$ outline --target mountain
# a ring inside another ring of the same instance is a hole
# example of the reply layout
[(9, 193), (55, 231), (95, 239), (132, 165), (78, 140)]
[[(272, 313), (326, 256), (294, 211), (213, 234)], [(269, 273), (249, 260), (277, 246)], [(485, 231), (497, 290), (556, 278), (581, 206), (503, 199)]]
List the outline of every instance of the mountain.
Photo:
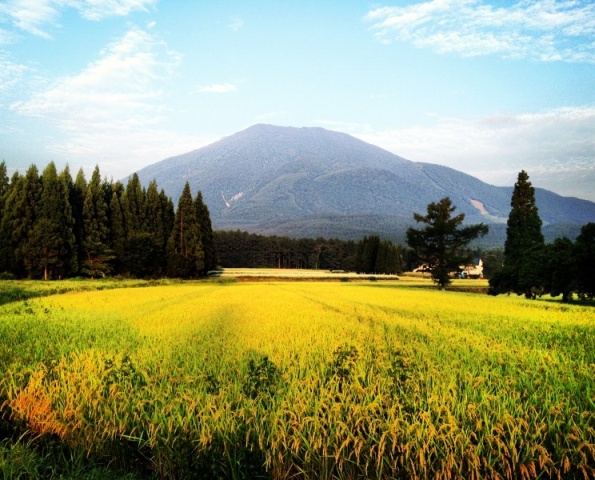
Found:
[[(286, 235), (293, 237), (333, 237), (357, 239), (370, 234), (378, 234), (402, 242), (406, 228), (413, 224), (413, 212), (425, 213), (427, 204), (449, 195), (458, 212), (466, 213), (466, 223), (487, 223), (492, 231), (487, 242), (495, 245), (503, 244), (512, 191), (512, 187), (495, 187), (454, 169), (433, 164), (413, 162), (343, 133), (317, 128), (293, 128), (259, 124), (197, 150), (160, 161), (137, 172), (144, 186), (154, 179), (174, 201), (180, 196), (185, 182), (189, 182), (193, 191), (201, 190), (215, 229), (238, 229), (266, 234)], [(536, 198), (546, 237), (549, 231), (574, 237), (584, 223), (595, 222), (595, 203), (575, 198), (562, 197), (546, 190), (536, 188)]]

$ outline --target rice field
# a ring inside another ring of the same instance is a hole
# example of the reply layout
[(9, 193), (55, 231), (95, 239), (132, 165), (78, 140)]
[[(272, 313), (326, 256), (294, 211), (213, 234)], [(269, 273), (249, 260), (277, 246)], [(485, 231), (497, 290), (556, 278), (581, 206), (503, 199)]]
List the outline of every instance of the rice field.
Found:
[(67, 455), (127, 478), (311, 478), (334, 479), (372, 478), (433, 479), (595, 478), (595, 312), (592, 307), (540, 300), (410, 288), (406, 282), (311, 282), (198, 282), (92, 291), (79, 291), (9, 302), (0, 307), (0, 433), (21, 438), (15, 445), (55, 449), (57, 444)]
[(390, 274), (360, 274), (353, 272), (348, 272), (341, 270), (336, 270), (332, 271), (326, 270), (300, 269), (249, 268), (225, 268), (222, 272), (217, 272), (219, 277), (226, 279), (247, 280), (261, 279), (276, 280), (326, 280), (349, 281), (399, 280), (399, 276)]

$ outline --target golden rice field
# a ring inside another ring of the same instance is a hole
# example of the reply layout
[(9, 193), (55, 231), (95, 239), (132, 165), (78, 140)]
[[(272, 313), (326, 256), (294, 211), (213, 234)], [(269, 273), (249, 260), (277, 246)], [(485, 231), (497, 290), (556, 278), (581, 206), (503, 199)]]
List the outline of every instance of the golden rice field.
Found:
[(0, 397), (5, 427), (17, 428), (36, 444), (46, 439), (95, 464), (139, 478), (175, 478), (468, 479), (595, 478), (595, 311), (590, 307), (549, 300), (530, 301), (520, 297), (500, 297), (408, 287), (408, 282), (200, 282), (95, 291), (76, 291), (0, 305)]

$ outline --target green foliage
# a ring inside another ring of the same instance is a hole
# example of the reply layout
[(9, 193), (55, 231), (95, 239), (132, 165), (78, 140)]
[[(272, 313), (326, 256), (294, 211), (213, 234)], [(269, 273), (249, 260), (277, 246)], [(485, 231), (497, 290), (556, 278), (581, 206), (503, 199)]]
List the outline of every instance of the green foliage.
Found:
[(126, 246), (127, 242), (126, 233), (124, 226), (124, 216), (122, 211), (120, 199), (117, 192), (113, 191), (109, 206), (109, 226), (110, 230), (109, 241), (109, 246), (115, 257), (114, 265), (116, 270), (120, 271), (124, 268), (124, 264), (127, 251)]
[(197, 194), (195, 201), (195, 208), (200, 231), (200, 236), (204, 252), (204, 265), (201, 273), (204, 277), (208, 271), (216, 269), (218, 265), (218, 255), (211, 222), (209, 210), (206, 204), (204, 203), (201, 190)]
[(263, 356), (259, 358), (250, 358), (247, 367), (247, 371), (244, 382), (243, 391), (245, 395), (252, 399), (262, 396), (269, 396), (273, 394), (280, 379), (280, 373), (276, 365), (270, 360), (268, 356)]
[(501, 270), (504, 257), (503, 250), (499, 249), (494, 249), (488, 251), (481, 257), (483, 262), (483, 274), (485, 278), (491, 279), (497, 272)]
[(83, 214), (84, 204), (87, 188), (87, 182), (85, 178), (83, 170), (79, 169), (76, 178), (74, 182), (68, 182), (68, 178), (65, 179), (69, 185), (69, 197), (72, 209), (72, 213), (74, 220), (74, 225), (73, 230), (75, 238), (78, 270), (77, 274), (79, 273), (85, 262), (84, 235), (84, 221)]
[(108, 209), (98, 167), (96, 167), (87, 188), (83, 206), (83, 245), (85, 257), (81, 270), (82, 273), (91, 277), (104, 277), (110, 273), (112, 268), (110, 262), (114, 258), (108, 244), (109, 231), (107, 211)]
[(29, 276), (34, 277), (42, 276), (45, 280), (52, 278), (60, 278), (71, 275), (77, 271), (77, 263), (74, 230), (73, 232), (74, 220), (70, 203), (68, 187), (64, 180), (58, 176), (55, 166), (52, 162), (47, 166), (42, 175), (41, 182), (41, 193), (38, 210), (38, 215), (28, 235), (28, 239), (24, 248), (25, 253), (24, 260)]
[(503, 266), (491, 276), (489, 293), (494, 295), (513, 292), (519, 295), (523, 294), (526, 298), (533, 299), (547, 293), (556, 296), (562, 295), (563, 302), (570, 301), (574, 292), (578, 293), (580, 298), (592, 298), (595, 291), (592, 272), (595, 271), (595, 228), (592, 223), (583, 226), (575, 244), (569, 239), (565, 237), (555, 239), (552, 244), (545, 245), (541, 229), (541, 222), (535, 200), (535, 191), (528, 179), (526, 172), (520, 171), (511, 200), (511, 210), (507, 226), (507, 236), (504, 252)]
[(587, 299), (591, 299), (595, 298), (595, 263), (595, 223), (589, 223), (582, 227), (580, 235), (577, 237), (575, 245), (576, 265), (576, 286), (577, 292), (581, 298)]
[(4, 197), (8, 190), (10, 184), (9, 179), (7, 175), (7, 171), (5, 161), (1, 161), (0, 164), (0, 212), (1, 212), (4, 204), (3, 201)]
[(560, 239), (556, 239), (552, 244), (547, 246), (546, 259), (547, 270), (544, 274), (545, 278), (550, 280), (546, 284), (547, 291), (553, 296), (557, 296), (562, 295), (562, 301), (567, 302), (572, 298), (572, 294), (576, 289), (576, 285), (578, 270), (577, 259), (575, 255), (575, 247), (572, 241), (565, 237)]
[(380, 243), (380, 238), (377, 236), (372, 236), (370, 237), (365, 237), (358, 245), (358, 254), (356, 258), (356, 271), (366, 273), (374, 273), (375, 271), (376, 262)]
[(3, 206), (0, 216), (0, 271), (5, 272), (10, 272), (16, 275), (19, 273), (17, 267), (15, 247), (16, 243), (13, 239), (13, 226), (17, 213), (16, 209), (17, 197), (22, 191), (23, 180), (18, 173), (14, 173), (9, 189), (4, 194), (2, 198)]
[(135, 173), (128, 181), (124, 195), (126, 199), (125, 203), (126, 207), (124, 214), (126, 228), (129, 235), (135, 234), (142, 231), (145, 231), (146, 214), (145, 203), (146, 203), (145, 194), (140, 183), (138, 175)]
[(213, 231), (213, 234), (221, 267), (252, 268), (297, 268), (352, 271), (356, 271), (356, 244), (351, 241), (321, 238), (311, 239), (304, 238), (296, 239), (285, 237), (267, 236), (238, 231), (220, 231)]
[(357, 252), (355, 264), (356, 272), (361, 273), (394, 274), (401, 273), (404, 269), (404, 264), (402, 248), (395, 245), (389, 240), (382, 240), (377, 236), (366, 237), (357, 244)]
[(535, 190), (530, 181), (527, 173), (523, 170), (519, 174), (515, 184), (511, 199), (511, 209), (507, 223), (507, 237), (504, 250), (505, 256), (505, 263), (510, 259), (514, 260), (521, 259), (524, 255), (525, 250), (535, 245), (539, 245), (545, 243), (541, 230), (542, 223), (538, 211), (535, 198)]
[(490, 280), (490, 293), (495, 294), (513, 292), (519, 294), (524, 294), (526, 298), (533, 298), (543, 290), (544, 248), (544, 238), (540, 228), (542, 224), (535, 201), (535, 191), (526, 172), (522, 170), (518, 175), (511, 198), (511, 209), (507, 223), (507, 235), (504, 250), (504, 260), (502, 269)]
[(341, 390), (344, 384), (350, 382), (353, 376), (356, 362), (359, 357), (358, 349), (355, 346), (344, 343), (336, 348), (333, 353), (333, 357), (328, 369), (329, 378), (335, 380)]
[(3, 227), (3, 219), (5, 216), (5, 207), (10, 183), (7, 175), (5, 162), (3, 160), (0, 164), (0, 272), (8, 271), (8, 257), (12, 254), (8, 235), (8, 231), (4, 234)]
[(32, 165), (27, 171), (25, 177), (18, 181), (8, 198), (6, 207), (5, 216), (6, 221), (5, 228), (12, 230), (11, 241), (11, 245), (13, 252), (13, 258), (12, 271), (18, 276), (24, 276), (31, 273), (25, 264), (29, 257), (30, 253), (27, 247), (37, 219), (39, 214), (38, 210), (40, 197), (41, 183), (36, 165)]
[(179, 200), (174, 222), (174, 227), (169, 238), (167, 247), (168, 273), (170, 277), (190, 278), (199, 276), (204, 267), (204, 252), (201, 239), (201, 233), (196, 211), (196, 208), (191, 196), (189, 184), (187, 182)]
[(420, 230), (412, 228), (407, 229), (407, 240), (409, 247), (415, 251), (420, 261), (426, 264), (431, 272), (434, 282), (442, 289), (451, 283), (450, 276), (451, 271), (457, 271), (460, 265), (468, 262), (468, 256), (462, 254), (462, 250), (473, 240), (479, 236), (485, 235), (488, 231), (488, 227), (482, 224), (467, 226), (459, 229), (466, 215), (462, 213), (454, 217), (452, 215), (456, 208), (447, 196), (437, 203), (432, 202), (427, 207), (427, 214), (424, 216), (414, 212), (414, 219), (419, 223), (426, 224), (425, 228)]
[[(167, 242), (174, 225), (174, 204), (162, 189), (159, 193), (156, 182), (152, 182), (146, 192), (141, 186), (137, 175), (132, 175), (126, 187), (120, 182), (103, 181), (97, 166), (88, 184), (81, 168), (74, 183), (67, 166), (59, 175), (52, 161), (39, 177), (36, 165), (31, 166), (24, 177), (15, 173), (9, 184), (4, 163), (0, 164), (0, 273), (17, 277), (53, 279), (83, 275), (95, 278), (121, 274), (137, 277), (159, 277), (167, 272)], [(194, 260), (188, 264), (186, 255), (182, 255), (178, 262), (182, 271), (189, 270), (191, 276), (206, 275), (205, 264), (216, 266), (217, 256), (208, 209), (200, 197), (196, 197), (201, 213), (200, 224), (195, 211), (193, 225), (183, 236), (200, 240), (200, 231), (203, 223), (209, 247), (206, 256), (199, 247), (194, 248)]]
[(139, 389), (146, 386), (147, 382), (145, 377), (135, 366), (132, 360), (128, 354), (124, 354), (123, 356), (114, 358), (104, 358), (103, 396), (107, 398), (117, 389), (121, 389), (128, 392), (130, 388), (135, 389)]

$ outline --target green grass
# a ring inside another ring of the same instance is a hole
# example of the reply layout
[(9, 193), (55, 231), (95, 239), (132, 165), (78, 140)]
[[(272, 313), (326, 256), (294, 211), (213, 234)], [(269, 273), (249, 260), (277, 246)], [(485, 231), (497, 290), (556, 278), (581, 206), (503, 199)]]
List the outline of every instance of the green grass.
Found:
[[(595, 473), (595, 315), (593, 308), (548, 301), (418, 288), (424, 279), (377, 282), (292, 282), (271, 280), (252, 283), (211, 281), (131, 286), (98, 291), (94, 282), (80, 282), (66, 293), (6, 303), (0, 307), (0, 400), (2, 407), (0, 461), (5, 478), (489, 478), (591, 478)], [(26, 289), (47, 292), (45, 282), (26, 284)]]

